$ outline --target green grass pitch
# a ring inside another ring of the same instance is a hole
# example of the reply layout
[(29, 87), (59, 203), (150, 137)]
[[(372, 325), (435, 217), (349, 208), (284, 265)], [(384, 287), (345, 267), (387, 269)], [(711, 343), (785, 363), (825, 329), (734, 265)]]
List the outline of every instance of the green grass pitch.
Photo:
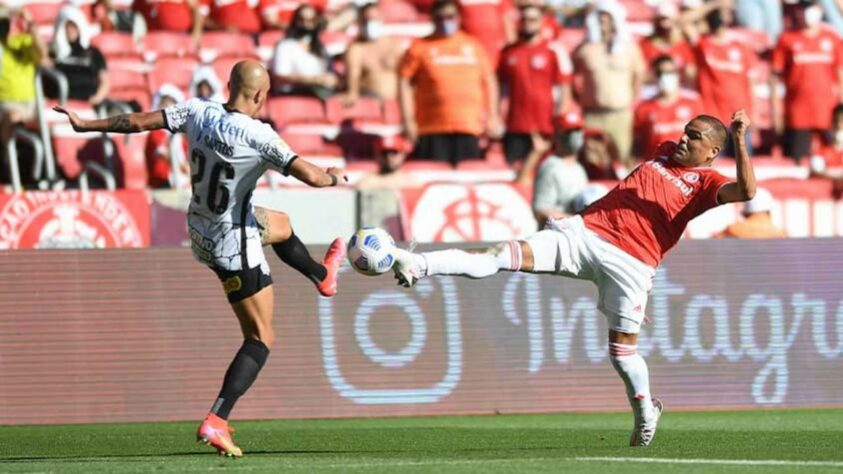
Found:
[(653, 445), (647, 448), (626, 448), (632, 418), (627, 414), (557, 414), (371, 419), (250, 421), (232, 422), (238, 430), (234, 438), (247, 454), (238, 460), (220, 458), (207, 447), (194, 442), (196, 423), (169, 423), (0, 427), (0, 472), (120, 473), (127, 472), (205, 472), (209, 471), (323, 473), (477, 473), (500, 472), (514, 473), (543, 472), (549, 473), (610, 472), (636, 473), (783, 472), (843, 472), (843, 410), (758, 411), (665, 413)]

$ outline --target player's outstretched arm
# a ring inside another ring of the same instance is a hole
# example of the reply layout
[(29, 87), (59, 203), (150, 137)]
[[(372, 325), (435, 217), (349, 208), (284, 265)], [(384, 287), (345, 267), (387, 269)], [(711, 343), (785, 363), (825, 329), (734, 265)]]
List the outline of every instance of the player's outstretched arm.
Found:
[(342, 182), (349, 181), (342, 168), (329, 167), (325, 170), (301, 158), (297, 158), (290, 165), (289, 173), (296, 178), (312, 187), (324, 187), (335, 186)]
[(733, 134), (733, 142), (736, 155), (737, 181), (723, 185), (718, 192), (718, 201), (722, 204), (733, 202), (738, 202), (750, 200), (755, 196), (756, 188), (756, 181), (753, 166), (746, 149), (745, 136), (750, 124), (749, 117), (745, 110), (741, 109), (733, 114), (731, 126)]
[(85, 120), (80, 118), (76, 113), (59, 106), (52, 108), (57, 112), (67, 115), (75, 132), (100, 132), (133, 133), (164, 128), (166, 124), (163, 111), (143, 112), (139, 113), (123, 114), (102, 119)]

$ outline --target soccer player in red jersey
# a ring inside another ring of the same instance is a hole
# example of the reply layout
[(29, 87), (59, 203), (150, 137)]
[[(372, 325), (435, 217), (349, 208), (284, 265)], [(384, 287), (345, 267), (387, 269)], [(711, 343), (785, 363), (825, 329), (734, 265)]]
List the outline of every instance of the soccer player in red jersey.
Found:
[(396, 248), (394, 271), (400, 285), (411, 287), (419, 278), (440, 274), (484, 278), (495, 274), (501, 270), (556, 274), (594, 282), (598, 288), (598, 308), (608, 318), (610, 361), (624, 382), (634, 416), (634, 425), (630, 441), (630, 446), (645, 446), (653, 440), (663, 403), (651, 397), (647, 363), (637, 351), (637, 340), (655, 270), (665, 255), (678, 241), (691, 219), (720, 204), (750, 200), (756, 193), (754, 170), (745, 147), (745, 136), (751, 120), (743, 109), (733, 114), (731, 126), (736, 151), (737, 181), (732, 181), (710, 168), (729, 136), (725, 125), (715, 117), (700, 115), (689, 121), (679, 142), (665, 142), (608, 194), (585, 209), (581, 214), (557, 220), (549, 220), (546, 228), (521, 241), (508, 241), (489, 248), (469, 250), (452, 249), (418, 254)]

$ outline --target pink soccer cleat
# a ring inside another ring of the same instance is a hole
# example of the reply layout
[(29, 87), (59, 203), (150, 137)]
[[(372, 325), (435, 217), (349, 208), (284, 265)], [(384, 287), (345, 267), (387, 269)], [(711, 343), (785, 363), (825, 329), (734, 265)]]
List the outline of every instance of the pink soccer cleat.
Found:
[(210, 412), (198, 429), (197, 434), (197, 440), (215, 448), (220, 455), (236, 458), (243, 455), (242, 450), (234, 444), (230, 434), (234, 432), (234, 428), (229, 427), (227, 421)]
[(329, 297), (334, 296), (337, 292), (338, 273), (346, 255), (346, 246), (344, 240), (338, 237), (331, 244), (322, 262), (327, 271), (325, 279), (316, 284), (317, 289), (322, 296)]

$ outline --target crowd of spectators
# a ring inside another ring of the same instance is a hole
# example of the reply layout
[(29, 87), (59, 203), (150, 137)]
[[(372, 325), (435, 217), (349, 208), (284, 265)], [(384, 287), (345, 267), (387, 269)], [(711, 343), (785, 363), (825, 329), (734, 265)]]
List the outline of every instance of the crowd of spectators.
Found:
[[(572, 212), (574, 199), (590, 180), (621, 178), (661, 141), (680, 138), (683, 125), (696, 114), (707, 113), (727, 122), (735, 109), (749, 109), (759, 125), (768, 123), (769, 134), (747, 140), (809, 165), (812, 175), (841, 182), (842, 117), (838, 104), (843, 82), (843, 44), (839, 35), (843, 24), (839, 2), (804, 0), (685, 0), (641, 2), (610, 0), (400, 0), (401, 5), (416, 8), (417, 22), (430, 21), (431, 34), (415, 38), (385, 24), (384, 11), (398, 0), (307, 1), (275, 0), (136, 0), (118, 5), (112, 0), (97, 0), (85, 11), (69, 2), (57, 15), (49, 47), (42, 42), (26, 9), (0, 8), (0, 113), (3, 149), (16, 123), (30, 123), (35, 113), (33, 79), (37, 65), (50, 65), (64, 74), (70, 84), (70, 98), (96, 105), (108, 104), (110, 89), (107, 58), (90, 40), (98, 32), (123, 31), (138, 39), (147, 32), (166, 31), (189, 35), (194, 49), (208, 30), (250, 34), (255, 42), (266, 31), (279, 31), (267, 65), (273, 79), (273, 95), (340, 99), (345, 108), (371, 98), (395, 105), (403, 137), (380, 137), (374, 149), (381, 171), (367, 183), (406, 181), (393, 178), (405, 160), (428, 160), (453, 164), (479, 159), (498, 147), (520, 183), (560, 189), (537, 200), (539, 217)], [(154, 97), (156, 106), (191, 95), (219, 101), (226, 94), (220, 71), (209, 64), (196, 69), (188, 89), (165, 83)], [(166, 135), (147, 146), (151, 187), (167, 186), (171, 152), (183, 146), (163, 146)], [(348, 46), (337, 50), (326, 43), (326, 34), (349, 34)], [(630, 21), (627, 8), (636, 5), (651, 12)], [(571, 42), (572, 32), (581, 32), (580, 40)], [(48, 97), (58, 92), (47, 86)]]

